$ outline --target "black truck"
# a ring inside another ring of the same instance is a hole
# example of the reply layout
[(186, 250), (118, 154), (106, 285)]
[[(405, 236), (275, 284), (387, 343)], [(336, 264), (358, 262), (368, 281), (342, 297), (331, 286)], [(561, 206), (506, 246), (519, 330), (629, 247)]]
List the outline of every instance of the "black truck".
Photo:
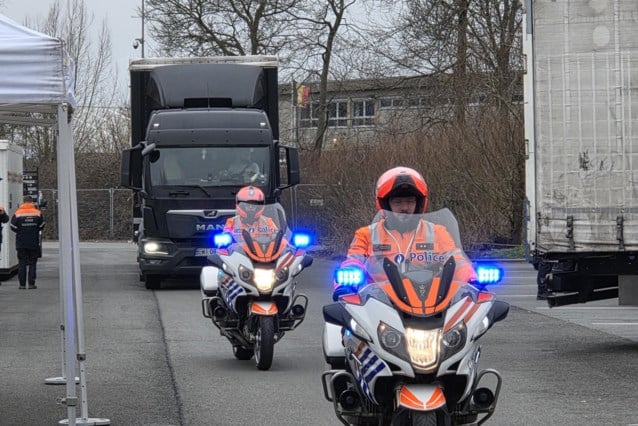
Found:
[(243, 57), (174, 58), (151, 58), (130, 62), (132, 147), (122, 152), (121, 185), (133, 190), (135, 200), (133, 210), (134, 238), (138, 245), (138, 259), (140, 278), (148, 289), (158, 289), (165, 278), (198, 275), (213, 247), (213, 235), (222, 230), (227, 218), (235, 213), (235, 195), (242, 186), (251, 185), (261, 188), (269, 201), (277, 200), (282, 190), (299, 183), (299, 158), (296, 148), (279, 146), (277, 57), (247, 56)]

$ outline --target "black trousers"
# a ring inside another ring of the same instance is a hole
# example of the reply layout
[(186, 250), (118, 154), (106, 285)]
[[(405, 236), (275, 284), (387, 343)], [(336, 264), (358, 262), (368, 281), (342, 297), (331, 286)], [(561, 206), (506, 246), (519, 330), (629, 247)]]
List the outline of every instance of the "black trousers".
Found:
[(18, 277), (20, 286), (25, 286), (27, 279), (27, 269), (28, 271), (28, 285), (35, 285), (36, 275), (36, 265), (39, 254), (39, 248), (31, 249), (17, 248), (18, 264)]

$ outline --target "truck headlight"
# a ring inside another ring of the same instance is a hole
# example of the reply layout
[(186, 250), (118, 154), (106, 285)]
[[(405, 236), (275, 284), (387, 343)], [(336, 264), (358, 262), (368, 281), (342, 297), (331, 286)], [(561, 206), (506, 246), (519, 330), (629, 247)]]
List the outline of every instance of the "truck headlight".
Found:
[(153, 241), (149, 241), (143, 244), (143, 250), (145, 254), (156, 255), (168, 255), (169, 251), (167, 246), (161, 243)]
[(260, 292), (271, 292), (273, 288), (275, 281), (275, 275), (273, 269), (265, 269), (256, 268), (254, 271), (253, 280), (255, 284)]

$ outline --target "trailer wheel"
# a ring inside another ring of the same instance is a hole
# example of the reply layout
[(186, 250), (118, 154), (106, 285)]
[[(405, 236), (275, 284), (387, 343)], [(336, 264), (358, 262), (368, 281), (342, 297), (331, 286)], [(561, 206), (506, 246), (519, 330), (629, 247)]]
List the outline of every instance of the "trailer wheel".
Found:
[(157, 275), (146, 275), (145, 278), (145, 288), (151, 290), (156, 290), (160, 288), (161, 284), (161, 277)]

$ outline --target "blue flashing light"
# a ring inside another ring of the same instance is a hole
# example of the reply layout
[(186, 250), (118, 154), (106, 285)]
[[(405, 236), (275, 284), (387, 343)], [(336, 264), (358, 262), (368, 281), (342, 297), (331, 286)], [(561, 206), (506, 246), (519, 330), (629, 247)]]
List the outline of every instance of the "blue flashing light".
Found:
[(503, 270), (497, 266), (489, 265), (481, 265), (476, 268), (478, 279), (478, 283), (483, 284), (495, 284), (501, 281), (503, 277)]
[(220, 234), (215, 234), (213, 238), (214, 239), (214, 243), (216, 247), (226, 247), (230, 245), (232, 241), (233, 237), (230, 233), (218, 233)]
[(308, 247), (311, 243), (312, 239), (310, 235), (309, 234), (301, 233), (295, 233), (293, 236), (292, 241), (293, 239), (293, 245), (298, 248), (303, 248)]
[(336, 283), (343, 286), (352, 286), (356, 287), (364, 283), (364, 274), (362, 270), (358, 268), (350, 267), (345, 268), (340, 268), (336, 271), (335, 278)]

